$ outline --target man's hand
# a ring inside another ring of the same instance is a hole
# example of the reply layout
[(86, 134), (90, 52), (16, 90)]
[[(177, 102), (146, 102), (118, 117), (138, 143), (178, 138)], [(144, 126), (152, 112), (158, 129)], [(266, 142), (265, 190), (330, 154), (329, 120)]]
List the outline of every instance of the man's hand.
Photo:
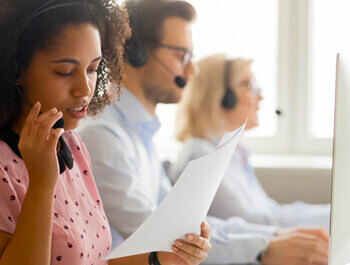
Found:
[(291, 232), (278, 235), (271, 239), (270, 244), (267, 250), (262, 257), (262, 264), (267, 265), (328, 265), (328, 249), (329, 245), (323, 237), (324, 236), (314, 235), (314, 233), (318, 234), (320, 231), (316, 232), (317, 231), (307, 230), (311, 233)]
[(307, 227), (299, 226), (297, 227), (287, 228), (279, 231), (279, 232), (276, 233), (276, 236), (291, 234), (296, 233), (301, 233), (306, 234), (313, 235), (318, 237), (326, 243), (329, 243), (329, 232), (326, 228), (322, 227)]

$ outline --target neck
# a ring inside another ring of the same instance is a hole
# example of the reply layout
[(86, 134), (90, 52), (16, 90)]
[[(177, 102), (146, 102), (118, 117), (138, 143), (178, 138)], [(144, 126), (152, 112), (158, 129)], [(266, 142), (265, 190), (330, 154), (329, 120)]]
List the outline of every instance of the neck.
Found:
[[(157, 103), (153, 102), (150, 98), (146, 96), (144, 87), (143, 86), (142, 82), (139, 77), (140, 77), (140, 69), (136, 69), (131, 67), (132, 66), (127, 66), (126, 69), (126, 76), (124, 81), (123, 82), (125, 86), (140, 102), (147, 111), (149, 113), (153, 115), (155, 114), (156, 104)], [(130, 77), (132, 78), (127, 78)]]

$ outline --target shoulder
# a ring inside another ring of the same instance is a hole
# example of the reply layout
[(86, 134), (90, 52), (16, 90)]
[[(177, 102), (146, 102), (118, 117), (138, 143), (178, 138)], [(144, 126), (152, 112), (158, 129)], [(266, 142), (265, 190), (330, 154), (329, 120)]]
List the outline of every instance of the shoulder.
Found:
[(0, 230), (12, 234), (14, 232), (18, 218), (27, 190), (29, 183), (29, 179), (26, 167), (22, 159), (15, 154), (12, 150), (5, 142), (0, 140), (0, 207), (1, 211), (0, 218)]
[(5, 142), (2, 140), (0, 140), (0, 162), (7, 162), (15, 158), (20, 159), (12, 150), (10, 146)]
[(97, 142), (101, 144), (105, 143), (104, 139), (108, 138), (109, 140), (114, 139), (114, 141), (123, 142), (127, 142), (131, 140), (131, 136), (128, 129), (126, 124), (118, 119), (107, 119), (103, 116), (97, 119), (92, 119), (87, 122), (82, 128), (78, 129), (79, 134), (87, 145), (89, 141), (90, 142)]
[(4, 177), (8, 178), (12, 180), (11, 182), (19, 184), (28, 184), (27, 171), (23, 160), (14, 153), (11, 148), (7, 144), (7, 143), (1, 140), (0, 141), (0, 175), (1, 179)]
[(79, 134), (84, 142), (87, 148), (90, 152), (92, 159), (100, 159), (108, 157), (111, 159), (115, 158), (119, 156), (128, 156), (132, 157), (136, 155), (135, 144), (131, 132), (126, 125), (120, 122), (102, 119), (96, 120), (90, 120), (88, 125), (83, 128), (78, 130)]

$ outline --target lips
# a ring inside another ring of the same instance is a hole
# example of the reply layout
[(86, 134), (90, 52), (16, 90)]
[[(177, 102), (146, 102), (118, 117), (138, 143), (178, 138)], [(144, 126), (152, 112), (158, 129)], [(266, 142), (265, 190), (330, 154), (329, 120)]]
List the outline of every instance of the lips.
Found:
[(80, 107), (79, 107), (71, 109), (72, 111), (79, 112), (80, 112), (86, 107), (82, 106)]
[(67, 112), (72, 116), (77, 119), (81, 119), (85, 118), (85, 117), (87, 113), (87, 106), (85, 105), (80, 105), (82, 106), (78, 106), (71, 108), (67, 109)]

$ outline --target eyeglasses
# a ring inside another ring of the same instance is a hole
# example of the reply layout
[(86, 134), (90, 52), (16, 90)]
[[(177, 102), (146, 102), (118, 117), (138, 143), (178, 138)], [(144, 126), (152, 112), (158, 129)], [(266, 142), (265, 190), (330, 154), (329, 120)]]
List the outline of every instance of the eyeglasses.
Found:
[(239, 87), (245, 87), (247, 88), (258, 96), (262, 96), (261, 95), (262, 92), (260, 87), (258, 87), (255, 79), (251, 79), (249, 80), (248, 80), (240, 82)]
[(193, 58), (193, 54), (192, 51), (184, 47), (177, 46), (160, 43), (153, 43), (153, 46), (158, 47), (160, 47), (176, 51), (181, 51), (183, 54), (178, 58), (180, 59), (183, 66), (186, 67), (187, 67)]

